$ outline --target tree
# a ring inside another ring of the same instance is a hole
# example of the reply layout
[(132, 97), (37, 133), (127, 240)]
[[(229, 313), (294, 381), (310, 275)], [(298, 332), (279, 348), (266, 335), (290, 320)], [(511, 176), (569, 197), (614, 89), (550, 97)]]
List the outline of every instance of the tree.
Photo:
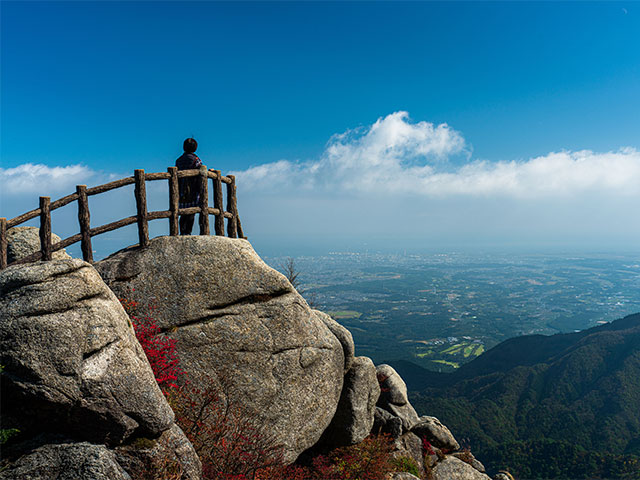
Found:
[(303, 287), (299, 279), (300, 272), (296, 265), (293, 257), (287, 257), (287, 259), (280, 263), (280, 268), (282, 272), (299, 294), (303, 296), (311, 308), (315, 308), (317, 305), (317, 300), (314, 292), (311, 292), (307, 289)]

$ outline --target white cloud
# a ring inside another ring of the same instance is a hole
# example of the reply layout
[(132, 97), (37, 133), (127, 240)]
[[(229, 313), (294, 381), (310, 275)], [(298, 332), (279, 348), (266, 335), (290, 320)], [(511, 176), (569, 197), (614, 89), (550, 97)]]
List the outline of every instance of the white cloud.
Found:
[(61, 167), (50, 167), (45, 165), (28, 163), (11, 168), (0, 168), (0, 182), (4, 194), (29, 194), (48, 195), (61, 192), (70, 193), (75, 190), (75, 184), (86, 184), (88, 180), (96, 176), (97, 172), (83, 165), (72, 165)]
[(627, 148), (614, 152), (599, 153), (586, 150), (575, 152), (564, 151), (551, 153), (525, 161), (498, 162), (476, 161), (468, 164), (451, 173), (433, 173), (413, 181), (413, 188), (426, 194), (439, 195), (503, 195), (524, 198), (569, 196), (582, 193), (597, 192), (619, 195), (638, 194), (640, 182), (640, 152), (632, 148)]
[[(377, 120), (371, 127), (352, 130), (332, 137), (320, 159), (306, 162), (293, 162), (285, 160), (256, 166), (236, 173), (244, 189), (281, 192), (285, 189), (301, 191), (318, 190), (342, 191), (346, 193), (405, 193), (429, 196), (504, 196), (523, 198), (565, 196), (586, 192), (604, 192), (615, 195), (640, 193), (640, 152), (633, 148), (625, 148), (614, 152), (570, 151), (554, 152), (524, 161), (494, 162), (468, 159), (470, 150), (461, 134), (446, 124), (435, 125), (427, 122), (411, 123), (406, 112), (397, 112)], [(454, 166), (446, 161), (455, 155), (464, 155), (466, 159), (462, 166)]]

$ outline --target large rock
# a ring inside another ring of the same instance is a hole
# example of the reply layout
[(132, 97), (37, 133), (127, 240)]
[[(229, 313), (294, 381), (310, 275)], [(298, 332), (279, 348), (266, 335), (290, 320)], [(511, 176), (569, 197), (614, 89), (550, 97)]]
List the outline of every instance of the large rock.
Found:
[(420, 480), (419, 478), (410, 473), (406, 472), (394, 472), (389, 475), (389, 480)]
[(446, 456), (444, 460), (438, 462), (432, 470), (432, 480), (491, 480), (490, 477), (485, 474), (481, 473), (470, 465), (452, 456)]
[(421, 416), (418, 421), (411, 429), (411, 431), (420, 437), (428, 440), (431, 444), (440, 449), (444, 449), (450, 451), (457, 451), (460, 447), (458, 443), (448, 428), (439, 421), (436, 417), (426, 416)]
[(392, 456), (395, 458), (399, 458), (403, 457), (410, 458), (417, 467), (419, 471), (424, 471), (424, 464), (423, 445), (421, 439), (412, 433), (408, 432), (394, 440)]
[(403, 432), (403, 424), (402, 420), (389, 412), (377, 406), (374, 413), (374, 422), (371, 433), (376, 435), (383, 434), (389, 434), (394, 439), (400, 437)]
[(377, 405), (381, 408), (391, 413), (402, 420), (404, 430), (408, 432), (419, 420), (418, 414), (408, 400), (407, 388), (405, 383), (398, 373), (390, 366), (386, 364), (381, 364), (376, 367), (377, 371), (377, 378), (381, 389), (381, 393)]
[(335, 447), (355, 444), (360, 442), (368, 436), (373, 426), (376, 403), (380, 394), (380, 389), (376, 376), (376, 369), (371, 359), (366, 357), (355, 357), (349, 370), (345, 376), (344, 385), (336, 413), (330, 425), (324, 433), (321, 441)]
[(183, 480), (201, 480), (202, 465), (192, 445), (179, 427), (175, 424), (157, 439), (138, 438), (126, 445), (116, 447), (115, 451), (117, 462), (134, 478), (172, 478)]
[(484, 465), (478, 460), (475, 457), (470, 451), (466, 450), (452, 453), (451, 455), (467, 463), (477, 470), (482, 473), (486, 472)]
[(75, 443), (71, 442), (48, 444), (39, 447), (27, 454), (22, 456), (0, 473), (1, 480), (107, 480), (132, 480), (131, 476), (118, 464), (114, 452), (103, 445), (97, 445), (86, 442)]
[(325, 324), (341, 343), (345, 359), (344, 369), (345, 373), (350, 369), (354, 359), (355, 347), (351, 332), (333, 319), (327, 314), (318, 310), (313, 310), (316, 314)]
[(132, 248), (121, 251), (98, 263), (96, 267), (105, 281), (118, 296), (155, 305), (154, 317), (163, 331), (175, 341), (182, 366), (195, 386), (205, 387), (211, 377), (229, 387), (231, 401), (242, 407), (246, 415), (255, 418), (285, 446), (285, 460), (293, 460), (303, 451), (316, 443), (334, 416), (342, 388), (345, 361), (343, 346), (320, 315), (311, 309), (283, 275), (267, 266), (257, 255), (246, 240), (212, 236), (155, 237), (146, 249)]
[(12, 266), (0, 272), (0, 362), (4, 367), (1, 387), (3, 427), (14, 426), (24, 432), (52, 431), (67, 434), (74, 438), (99, 443), (118, 444), (133, 433), (157, 436), (173, 423), (173, 413), (159, 389), (145, 355), (135, 337), (130, 322), (119, 301), (104, 283), (92, 266), (80, 260), (55, 260), (27, 265)]
[[(7, 259), (9, 264), (38, 251), (41, 249), (39, 233), (39, 228), (33, 227), (14, 227), (7, 230)], [(52, 255), (52, 259), (67, 259), (71, 258), (64, 249), (56, 251)], [(53, 245), (61, 240), (59, 236), (52, 233), (51, 238)]]

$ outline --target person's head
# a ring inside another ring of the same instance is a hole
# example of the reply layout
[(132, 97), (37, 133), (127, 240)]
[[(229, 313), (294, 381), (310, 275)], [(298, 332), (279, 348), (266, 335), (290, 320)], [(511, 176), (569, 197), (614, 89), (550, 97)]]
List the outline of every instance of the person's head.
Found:
[(187, 153), (192, 153), (196, 151), (198, 145), (196, 140), (195, 139), (191, 137), (184, 140), (183, 145), (183, 150)]

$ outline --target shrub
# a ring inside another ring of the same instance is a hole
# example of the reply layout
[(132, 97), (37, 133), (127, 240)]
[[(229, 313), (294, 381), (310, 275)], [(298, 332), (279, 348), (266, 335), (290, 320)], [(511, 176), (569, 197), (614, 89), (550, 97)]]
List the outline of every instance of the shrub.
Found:
[(327, 479), (382, 480), (390, 473), (394, 471), (394, 467), (391, 462), (392, 443), (390, 436), (386, 435), (370, 436), (358, 444), (333, 450), (328, 456), (319, 456), (312, 462), (319, 478)]
[[(145, 313), (137, 302), (124, 299), (119, 300), (129, 316), (137, 338), (148, 360), (158, 384), (163, 392), (167, 392), (169, 388), (177, 388), (178, 378), (185, 373), (179, 366), (179, 361), (175, 347), (175, 340), (165, 337), (151, 316)], [(146, 309), (152, 310), (151, 306)]]
[[(284, 466), (282, 453), (283, 449), (258, 421), (231, 399), (239, 397), (228, 382), (209, 380), (206, 388), (202, 389), (192, 386), (179, 366), (174, 340), (165, 337), (151, 316), (137, 302), (121, 299), (121, 303), (129, 316), (137, 338), (148, 359), (158, 383), (165, 394), (175, 414), (176, 421), (193, 445), (202, 463), (202, 479), (210, 480), (382, 480), (397, 468), (417, 474), (419, 469), (411, 459), (403, 460), (398, 468), (391, 459), (392, 443), (388, 435), (370, 436), (359, 444), (336, 449), (327, 454), (316, 457), (310, 467), (298, 465)], [(168, 479), (181, 474), (180, 464), (158, 466), (146, 465), (146, 473), (138, 478), (158, 478), (156, 472), (164, 470)]]
[(407, 472), (421, 479), (422, 474), (419, 467), (413, 459), (409, 457), (405, 456), (401, 456), (396, 458), (392, 460), (392, 464), (397, 472)]
[(282, 447), (276, 444), (274, 437), (266, 432), (265, 428), (258, 423), (255, 418), (240, 409), (238, 405), (232, 401), (229, 387), (224, 387), (226, 395), (220, 395), (212, 379), (206, 389), (198, 389), (188, 384), (172, 391), (168, 399), (176, 415), (176, 422), (182, 429), (193, 445), (202, 462), (204, 479), (242, 480), (255, 478), (259, 470), (283, 465), (282, 458)]

